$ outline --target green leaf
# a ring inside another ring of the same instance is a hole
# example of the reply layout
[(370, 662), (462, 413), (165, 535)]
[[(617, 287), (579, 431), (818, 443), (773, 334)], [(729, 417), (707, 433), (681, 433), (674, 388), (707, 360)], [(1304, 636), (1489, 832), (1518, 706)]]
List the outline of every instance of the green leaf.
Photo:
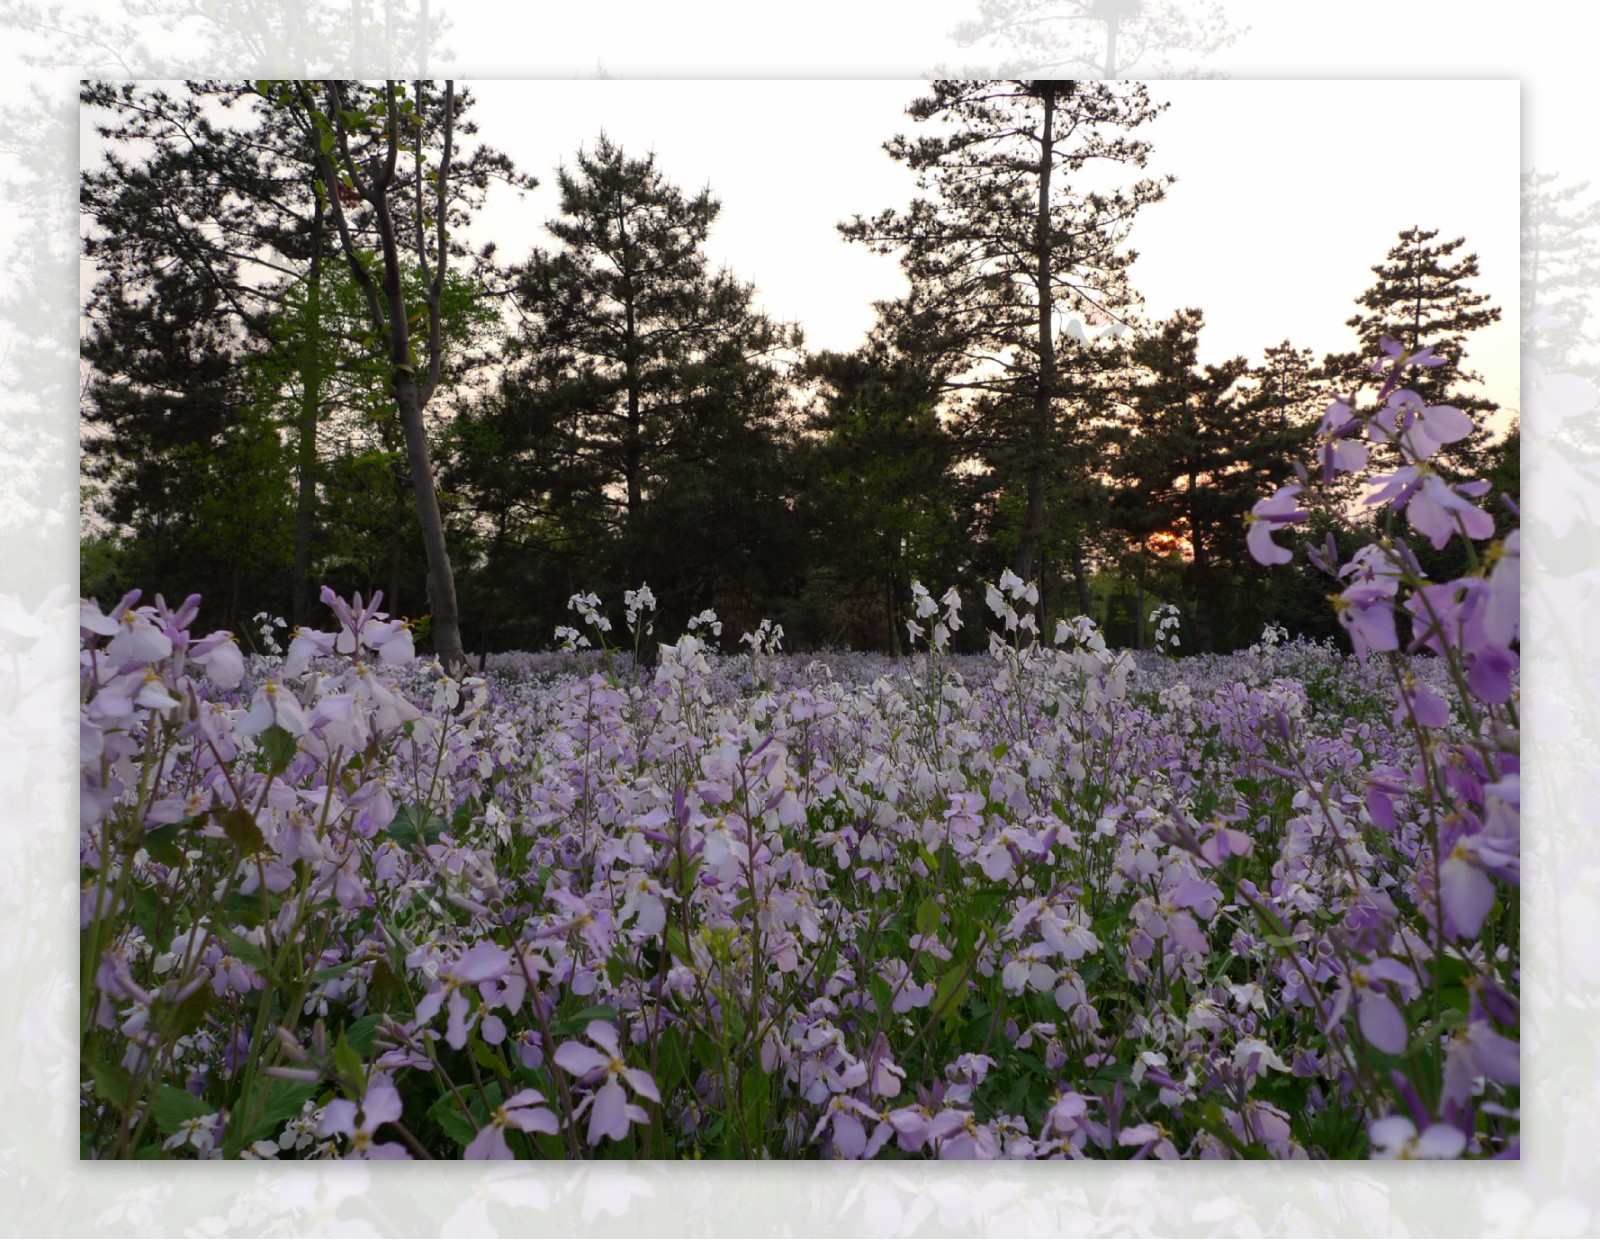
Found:
[(663, 1099), (668, 1098), (675, 1087), (690, 1076), (691, 1062), (689, 1051), (682, 1034), (676, 1029), (668, 1029), (662, 1035), (658, 1050), (656, 1083)]
[(227, 838), (247, 857), (260, 852), (265, 846), (264, 837), (253, 816), (247, 811), (237, 806), (221, 812), (220, 823)]
[(956, 1012), (968, 996), (967, 976), (968, 970), (962, 965), (958, 964), (945, 972), (939, 980), (931, 1008), (932, 1012), (947, 1016)]
[(372, 1013), (354, 1022), (345, 1030), (344, 1035), (350, 1046), (360, 1055), (367, 1056), (372, 1055), (375, 1034), (383, 1019), (383, 1013)]
[(942, 907), (937, 899), (930, 895), (919, 904), (916, 914), (916, 929), (919, 935), (926, 936), (932, 935), (940, 926), (942, 918)]
[(184, 858), (179, 836), (191, 825), (192, 820), (186, 819), (180, 822), (165, 825), (146, 832), (140, 841), (140, 846), (155, 860), (168, 867), (179, 865)]
[(770, 1077), (756, 1065), (752, 1064), (744, 1074), (740, 1086), (741, 1098), (746, 1130), (753, 1134), (756, 1140), (760, 1142), (765, 1126), (766, 1112), (770, 1104)]
[(244, 1140), (244, 1146), (272, 1136), (283, 1123), (300, 1115), (305, 1102), (314, 1097), (318, 1086), (316, 1082), (269, 1078), (258, 1093), (261, 1103), (256, 1123)]
[(559, 1037), (573, 1036), (582, 1032), (590, 1022), (596, 1020), (616, 1022), (619, 1016), (615, 1008), (609, 1005), (602, 1004), (587, 1007), (562, 1021), (552, 1029), (552, 1036)]
[(471, 1042), (474, 1058), (479, 1065), (491, 1072), (498, 1074), (503, 1072), (506, 1066), (490, 1046), (474, 1035)]
[(175, 1005), (163, 1004), (161, 1008), (164, 1026), (168, 1036), (175, 1038), (182, 1037), (196, 1029), (202, 1022), (213, 995), (208, 986), (202, 985)]
[(361, 959), (346, 962), (319, 970), (313, 973), (310, 980), (314, 982), (322, 982), (332, 980), (346, 973), (364, 963)]
[(463, 1148), (470, 1144), (477, 1134), (477, 1126), (462, 1111), (452, 1095), (446, 1094), (438, 1099), (426, 1114), (434, 1120), (448, 1137)]
[(399, 981), (392, 966), (386, 957), (380, 957), (375, 963), (367, 992), (374, 1003), (381, 1006), (399, 990)]
[(413, 804), (406, 804), (399, 809), (389, 827), (390, 837), (407, 851), (414, 852), (425, 845), (434, 843), (447, 826), (444, 819), (429, 808)]
[(341, 1033), (335, 1048), (334, 1057), (335, 1066), (346, 1083), (358, 1093), (364, 1091), (366, 1083), (366, 1075), (361, 1057), (349, 1042), (345, 1033)]
[(160, 907), (156, 894), (150, 889), (145, 887), (135, 887), (131, 897), (131, 910), (134, 922), (144, 933), (147, 940), (153, 941), (158, 938), (157, 929)]
[(227, 927), (215, 924), (212, 928), (213, 933), (227, 948), (230, 954), (256, 970), (264, 972), (268, 970), (268, 962), (263, 949)]
[(98, 1093), (124, 1113), (128, 1112), (130, 1103), (131, 1075), (118, 1063), (90, 1062), (87, 1068), (95, 1083)]
[(334, 135), (330, 132), (325, 131), (319, 135), (319, 148), (323, 154), (328, 154), (332, 150), (334, 143)]
[(273, 775), (281, 774), (293, 760), (298, 751), (298, 741), (291, 733), (275, 724), (262, 731), (258, 739), (258, 744), (267, 759), (269, 773)]
[(171, 1135), (179, 1131), (186, 1122), (215, 1113), (217, 1109), (214, 1105), (186, 1091), (170, 1086), (159, 1086), (154, 1093), (152, 1109), (158, 1128), (166, 1135)]

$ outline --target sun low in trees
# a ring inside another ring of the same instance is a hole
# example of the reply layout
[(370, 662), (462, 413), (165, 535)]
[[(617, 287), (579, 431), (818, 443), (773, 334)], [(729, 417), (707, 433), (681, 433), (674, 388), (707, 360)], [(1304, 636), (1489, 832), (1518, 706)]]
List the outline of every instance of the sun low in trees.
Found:
[(1305, 352), (1285, 343), (1268, 352), (1266, 364), (1253, 370), (1241, 356), (1213, 365), (1198, 362), (1198, 340), (1204, 321), (1200, 310), (1184, 309), (1126, 349), (1127, 381), (1121, 392), (1122, 416), (1108, 427), (1104, 437), (1109, 471), (1117, 486), (1112, 519), (1136, 545), (1146, 545), (1161, 535), (1180, 539), (1186, 555), (1185, 591), (1193, 611), (1196, 643), (1202, 652), (1216, 649), (1242, 625), (1228, 622), (1232, 612), (1241, 610), (1254, 570), (1244, 542), (1244, 517), (1266, 484), (1283, 474), (1308, 442), (1316, 423), (1308, 410), (1315, 407), (1316, 375)]
[(902, 302), (881, 307), (886, 320), (908, 323), (907, 342), (950, 374), (947, 388), (972, 410), (981, 408), (1007, 493), (1000, 508), (1019, 510), (1015, 570), (1026, 579), (1037, 574), (1050, 504), (1066, 482), (1057, 445), (1084, 411), (1074, 397), (1082, 384), (1060, 339), (1069, 314), (1118, 316), (1138, 300), (1128, 280), (1128, 233), (1139, 209), (1162, 199), (1170, 179), (1142, 179), (1120, 186), (1108, 170), (1144, 168), (1150, 147), (1131, 133), (1160, 112), (1142, 87), (1122, 82), (938, 81), (908, 112), (929, 128), (924, 137), (895, 137), (885, 149), (917, 174), (919, 195), (905, 211), (890, 210), (841, 225), (843, 235), (900, 258), (912, 290)]

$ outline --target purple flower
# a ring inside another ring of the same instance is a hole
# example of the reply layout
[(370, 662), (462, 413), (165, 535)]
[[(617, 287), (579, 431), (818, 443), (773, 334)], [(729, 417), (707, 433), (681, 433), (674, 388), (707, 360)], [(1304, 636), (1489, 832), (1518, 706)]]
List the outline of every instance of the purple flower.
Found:
[(447, 999), (449, 1016), (445, 1040), (458, 1051), (465, 1046), (468, 1034), (479, 1013), (463, 992), (466, 987), (476, 985), (482, 988), (506, 975), (511, 966), (511, 954), (492, 942), (485, 941), (477, 944), (441, 973), (440, 982), (416, 1005), (415, 1024), (418, 1029), (432, 1020)]
[(554, 1134), (560, 1129), (556, 1115), (542, 1104), (545, 1098), (537, 1090), (525, 1089), (515, 1094), (494, 1110), (487, 1125), (481, 1129), (464, 1151), (464, 1158), (468, 1160), (509, 1160), (515, 1158), (504, 1133), (507, 1128), (515, 1128), (520, 1131)]
[(626, 1135), (630, 1123), (648, 1123), (648, 1116), (642, 1108), (629, 1102), (619, 1079), (627, 1081), (637, 1095), (659, 1103), (660, 1095), (648, 1072), (627, 1066), (621, 1054), (617, 1032), (611, 1025), (599, 1020), (588, 1023), (585, 1034), (600, 1050), (575, 1042), (566, 1042), (557, 1048), (553, 1057), (555, 1063), (572, 1075), (584, 1078), (604, 1077), (605, 1083), (577, 1109), (590, 1109), (587, 1142), (593, 1147), (606, 1137), (616, 1141)]
[(1393, 983), (1408, 991), (1416, 986), (1412, 971), (1396, 960), (1384, 958), (1352, 970), (1348, 980), (1355, 997), (1359, 1029), (1367, 1041), (1378, 1050), (1391, 1054), (1403, 1054), (1408, 1040), (1408, 1029), (1402, 1012), (1382, 987), (1384, 983)]
[(1378, 400), (1384, 400), (1397, 385), (1406, 367), (1413, 366), (1432, 368), (1445, 364), (1446, 359), (1434, 355), (1432, 345), (1412, 353), (1407, 353), (1403, 347), (1389, 337), (1380, 337), (1380, 349), (1385, 356), (1374, 361), (1371, 365), (1371, 374), (1381, 374), (1386, 363), (1390, 364), (1390, 372), (1378, 394)]
[[(831, 1127), (831, 1143), (835, 1157), (851, 1160), (872, 1158), (896, 1131), (892, 1124), (881, 1117), (866, 1104), (851, 1096), (840, 1094), (831, 1098), (822, 1117), (812, 1132), (812, 1139), (816, 1140)], [(872, 1135), (868, 1137), (863, 1120), (873, 1121), (875, 1125)]]
[(1331, 483), (1336, 472), (1351, 472), (1365, 468), (1368, 457), (1366, 445), (1354, 437), (1363, 425), (1355, 415), (1351, 403), (1340, 398), (1328, 406), (1318, 429), (1318, 436), (1321, 442), (1319, 457), (1322, 467), (1321, 473), (1324, 485)]
[(189, 650), (189, 657), (201, 665), (210, 681), (218, 688), (226, 690), (237, 687), (243, 679), (245, 672), (243, 658), (236, 641), (231, 633), (219, 630), (196, 642)]
[(279, 727), (293, 736), (303, 735), (309, 726), (294, 694), (275, 681), (267, 681), (256, 693), (249, 710), (237, 726), (237, 731), (246, 735), (255, 735), (272, 726)]
[(350, 1140), (350, 1156), (365, 1159), (407, 1160), (411, 1157), (402, 1144), (391, 1142), (374, 1142), (372, 1137), (383, 1124), (399, 1120), (402, 1112), (401, 1100), (388, 1073), (378, 1073), (371, 1078), (360, 1105), (345, 1098), (329, 1102), (324, 1109), (321, 1131), (323, 1136), (341, 1135)]
[(1458, 409), (1448, 406), (1426, 406), (1415, 392), (1403, 390), (1393, 394), (1385, 408), (1373, 417), (1370, 435), (1379, 442), (1391, 442), (1401, 446), (1413, 464), (1429, 460), (1442, 446), (1468, 438), (1473, 430), (1472, 420)]
[(1508, 647), (1518, 639), (1520, 631), (1520, 530), (1513, 530), (1498, 548), (1491, 548), (1488, 595), (1484, 607), (1482, 619), (1485, 637), (1497, 645)]
[(1382, 581), (1361, 582), (1357, 581), (1334, 599), (1339, 622), (1350, 635), (1357, 656), (1364, 658), (1369, 651), (1391, 651), (1399, 648), (1392, 599), (1393, 585)]
[(1270, 537), (1274, 527), (1304, 520), (1310, 513), (1299, 506), (1296, 499), (1302, 488), (1297, 484), (1288, 484), (1279, 488), (1274, 495), (1255, 504), (1247, 518), (1247, 545), (1254, 559), (1265, 565), (1289, 563), (1293, 558), (1292, 552), (1275, 544)]
[(1439, 878), (1441, 903), (1448, 920), (1462, 937), (1471, 938), (1477, 935), (1495, 899), (1494, 884), (1478, 863), (1474, 838), (1458, 840), (1440, 865)]
[(1407, 679), (1398, 695), (1399, 701), (1392, 715), (1392, 722), (1397, 727), (1404, 727), (1408, 718), (1413, 718), (1418, 725), (1427, 728), (1442, 728), (1449, 722), (1449, 704), (1431, 686), (1408, 675)]
[(335, 634), (297, 627), (281, 669), (281, 674), (286, 677), (295, 677), (307, 668), (314, 657), (333, 655), (337, 638)]
[(1423, 474), (1418, 488), (1411, 496), (1406, 506), (1408, 518), (1413, 528), (1428, 538), (1436, 550), (1442, 549), (1454, 534), (1461, 531), (1469, 539), (1480, 540), (1492, 537), (1494, 530), (1493, 519), (1462, 496), (1432, 471)]

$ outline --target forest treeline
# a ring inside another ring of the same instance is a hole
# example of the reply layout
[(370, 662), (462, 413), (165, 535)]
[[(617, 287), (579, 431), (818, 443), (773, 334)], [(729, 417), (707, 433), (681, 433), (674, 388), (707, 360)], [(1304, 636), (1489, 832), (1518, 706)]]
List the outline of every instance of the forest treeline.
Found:
[[(854, 352), (808, 351), (799, 327), (761, 313), (755, 287), (705, 254), (721, 208), (713, 190), (684, 191), (652, 155), (625, 150), (601, 133), (553, 174), (560, 204), (545, 247), (515, 256), (460, 240), (495, 184), (532, 188), (535, 177), (474, 139), (471, 92), (441, 83), (206, 82), (173, 87), (89, 82), (82, 90), (103, 145), (83, 174), (84, 251), (96, 274), (84, 311), (82, 592), (109, 605), (127, 589), (203, 597), (201, 624), (250, 635), (259, 612), (314, 625), (318, 588), (384, 593), (386, 610), (413, 618), (424, 642), (469, 653), (548, 647), (574, 593), (592, 591), (619, 609), (624, 590), (648, 582), (667, 636), (708, 606), (737, 632), (767, 618), (783, 624), (790, 648), (900, 649), (913, 580), (971, 595), (1009, 567), (1040, 582), (1043, 619), (1089, 613), (1116, 645), (1147, 646), (1151, 608), (1172, 601), (1182, 613), (1188, 651), (1250, 644), (1269, 620), (1313, 637), (1337, 635), (1326, 580), (1301, 563), (1267, 573), (1246, 552), (1245, 514), (1304, 458), (1329, 400), (1377, 389), (1368, 365), (1384, 337), (1445, 359), (1416, 381), (1425, 402), (1457, 406), (1510, 429), (1453, 446), (1439, 468), (1491, 480), (1496, 493), (1518, 496), (1517, 425), (1479, 397), (1466, 355), (1472, 334), (1497, 319), (1466, 241), (1407, 221), (1369, 272), (1353, 272), (1349, 350), (1320, 357), (1291, 341), (1262, 341), (1261, 359), (1202, 363), (1203, 301), (1162, 321), (1144, 315), (1130, 272), (1138, 214), (1170, 191), (1138, 132), (1160, 109), (1137, 83), (941, 80), (908, 108), (918, 132), (887, 141), (886, 154), (919, 174), (915, 200), (840, 223), (843, 238), (901, 259), (909, 291), (880, 303), (873, 331)], [(1351, 551), (1371, 535), (1353, 495), (1314, 514), (1312, 536)]]

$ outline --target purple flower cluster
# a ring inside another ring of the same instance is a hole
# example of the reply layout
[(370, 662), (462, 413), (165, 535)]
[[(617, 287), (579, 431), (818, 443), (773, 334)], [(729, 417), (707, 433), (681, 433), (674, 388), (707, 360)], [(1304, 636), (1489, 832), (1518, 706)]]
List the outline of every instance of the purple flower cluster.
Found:
[[(609, 647), (602, 600), (578, 595), (564, 653), (503, 658), (484, 676), (456, 680), (414, 655), (406, 629), (368, 604), (326, 595), (335, 627), (294, 633), (284, 653), (246, 658), (226, 633), (190, 639), (194, 607), (82, 606), (83, 1149), (88, 1156), (481, 1158), (627, 1156), (1043, 1158), (1436, 1157), (1514, 1155), (1518, 1128), (1516, 536), (1458, 582), (1427, 583), (1397, 539), (1331, 565), (1361, 658), (1269, 632), (1238, 656), (1134, 661), (1080, 618), (1041, 641), (1029, 609), (1031, 585), (1009, 574), (985, 592), (995, 623), (987, 655), (951, 656), (960, 595), (917, 589), (907, 632), (928, 647), (910, 658), (783, 655), (772, 625), (737, 640), (704, 614), (647, 668)], [(1356, 430), (1407, 462), (1377, 481), (1373, 507), (1430, 504), (1471, 536), (1461, 486), (1428, 489), (1417, 454), (1461, 429), (1449, 414), (1406, 403), (1397, 385), (1378, 414), (1329, 413), (1330, 467), (1355, 468)], [(1268, 561), (1291, 554), (1270, 540), (1302, 518), (1301, 484), (1258, 506), (1250, 544)], [(648, 633), (653, 599), (645, 588), (625, 599), (627, 630)]]

